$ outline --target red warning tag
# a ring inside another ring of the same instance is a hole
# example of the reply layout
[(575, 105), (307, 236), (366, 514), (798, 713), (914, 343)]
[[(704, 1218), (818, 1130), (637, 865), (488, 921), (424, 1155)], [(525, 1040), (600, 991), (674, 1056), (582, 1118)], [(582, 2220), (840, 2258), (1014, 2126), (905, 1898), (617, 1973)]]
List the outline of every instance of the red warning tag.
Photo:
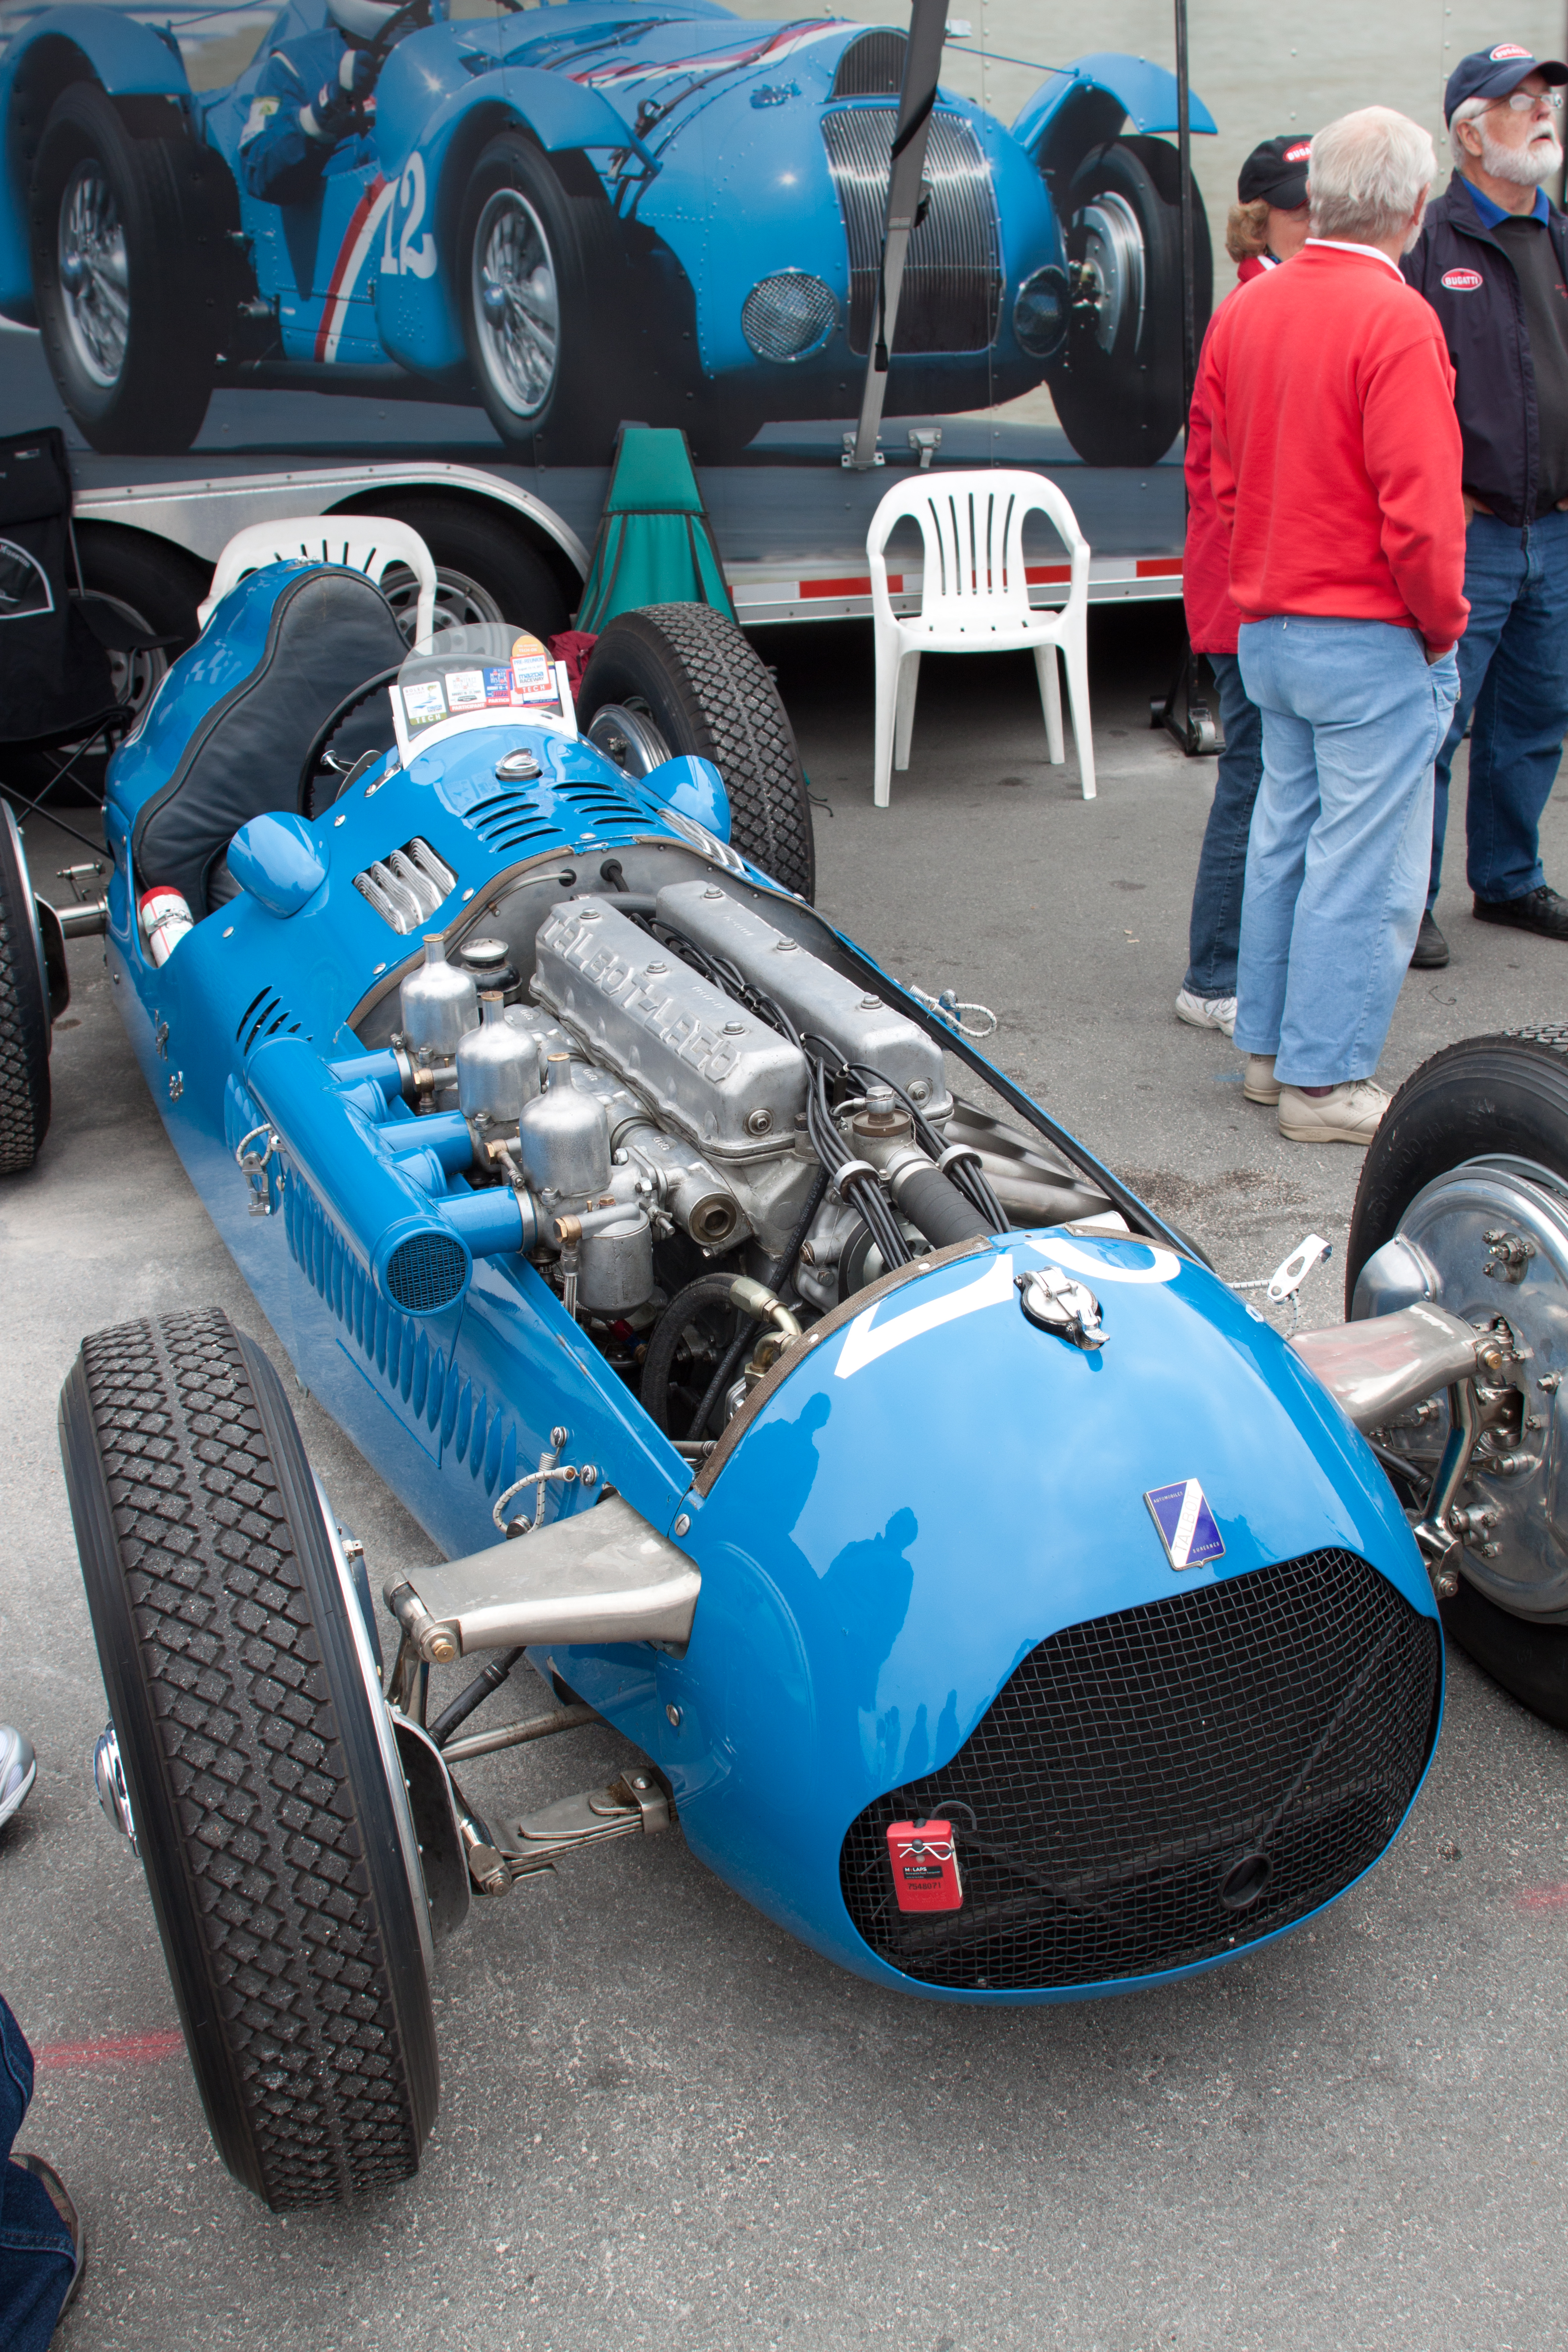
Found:
[(905, 1913), (949, 1912), (961, 1908), (963, 1901), (956, 1848), (951, 1823), (943, 1819), (917, 1823), (908, 1821), (891, 1822), (887, 1829), (888, 1849), (898, 1907)]

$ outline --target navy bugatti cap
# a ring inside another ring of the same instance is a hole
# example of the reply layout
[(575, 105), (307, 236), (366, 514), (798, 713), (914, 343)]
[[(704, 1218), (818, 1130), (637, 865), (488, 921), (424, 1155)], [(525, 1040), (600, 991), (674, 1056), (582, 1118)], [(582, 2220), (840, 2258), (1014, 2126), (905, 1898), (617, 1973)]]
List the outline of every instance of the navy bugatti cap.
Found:
[(1262, 142), (1245, 161), (1238, 177), (1237, 196), (1242, 204), (1263, 201), (1282, 211), (1292, 211), (1308, 202), (1307, 175), (1311, 135), (1293, 132)]
[(1568, 67), (1558, 61), (1538, 60), (1524, 46), (1512, 42), (1502, 42), (1487, 50), (1474, 52), (1462, 58), (1448, 79), (1445, 94), (1445, 121), (1449, 124), (1459, 105), (1473, 98), (1498, 99), (1510, 94), (1531, 72), (1538, 72), (1548, 85), (1568, 84)]

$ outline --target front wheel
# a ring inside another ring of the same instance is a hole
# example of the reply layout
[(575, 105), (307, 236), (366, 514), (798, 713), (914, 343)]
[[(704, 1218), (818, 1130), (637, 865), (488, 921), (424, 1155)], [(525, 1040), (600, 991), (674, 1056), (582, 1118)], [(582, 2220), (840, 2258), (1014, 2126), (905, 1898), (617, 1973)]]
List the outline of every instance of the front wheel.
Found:
[[(1408, 1276), (1449, 1312), (1482, 1328), (1502, 1318), (1518, 1352), (1496, 1381), (1480, 1391), (1483, 1425), (1458, 1505), (1479, 1519), (1458, 1558), (1459, 1591), (1440, 1607), (1446, 1633), (1512, 1696), (1545, 1719), (1568, 1730), (1568, 1030), (1549, 1028), (1463, 1041), (1429, 1058), (1394, 1095), (1368, 1150), (1354, 1205), (1347, 1258), (1347, 1313), (1373, 1312), (1380, 1283)], [(1424, 1494), (1448, 1431), (1447, 1402), (1438, 1401), (1380, 1436), (1385, 1454), (1411, 1468), (1415, 1496)], [(1396, 1237), (1413, 1255), (1399, 1266), (1367, 1262)]]
[(322, 2205), (412, 2176), (437, 2107), (438, 2078), (418, 1855), (394, 1739), (352, 1576), (331, 1535), (288, 1402), (267, 1358), (214, 1310), (126, 1325), (87, 1339), (60, 1398), (60, 1435), (72, 1516), (126, 1795), (191, 2061), (214, 2139), (231, 2173), (279, 2212)]
[(673, 603), (617, 614), (597, 638), (577, 701), (578, 722), (586, 735), (600, 710), (626, 711), (630, 720), (609, 741), (610, 755), (637, 773), (671, 753), (702, 756), (718, 768), (730, 799), (731, 845), (775, 881), (809, 901), (815, 888), (815, 854), (809, 797), (790, 721), (769, 670), (734, 621), (703, 604)]
[(493, 140), (480, 153), (467, 184), (458, 242), (459, 295), (469, 361), (487, 412), (510, 451), (539, 461), (606, 463), (612, 451), (620, 355), (594, 335), (593, 321), (608, 313), (607, 286), (613, 250), (607, 208), (598, 191), (570, 194), (533, 140), (510, 130)]
[(184, 137), (132, 137), (111, 100), (96, 83), (72, 82), (56, 100), (44, 130), (32, 182), (30, 216), (34, 286), (42, 341), (62, 402), (92, 446), (104, 454), (176, 454), (188, 449), (199, 431), (208, 405), (218, 331), (214, 243), (224, 223), (216, 158)]
[[(1116, 139), (1087, 158), (1073, 177), (1068, 198), (1068, 247), (1079, 289), (1065, 350), (1047, 373), (1058, 419), (1076, 452), (1089, 465), (1152, 465), (1163, 456), (1184, 426), (1183, 316), (1179, 157), (1167, 142), (1151, 136)], [(1212, 307), (1212, 256), (1206, 215), (1194, 180), (1192, 184), (1194, 235), (1194, 306), (1196, 334), (1200, 341)]]

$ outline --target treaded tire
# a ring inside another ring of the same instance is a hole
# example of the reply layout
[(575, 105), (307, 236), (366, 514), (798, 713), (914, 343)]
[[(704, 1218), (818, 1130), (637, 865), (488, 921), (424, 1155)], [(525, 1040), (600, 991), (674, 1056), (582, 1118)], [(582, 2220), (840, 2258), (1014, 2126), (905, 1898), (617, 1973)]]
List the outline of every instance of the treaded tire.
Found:
[[(1102, 350), (1092, 330), (1075, 321), (1063, 352), (1046, 372), (1057, 414), (1076, 453), (1089, 465), (1111, 466), (1153, 465), (1171, 446), (1184, 424), (1183, 330), (1179, 156), (1167, 142), (1154, 137), (1127, 136), (1090, 152), (1074, 174), (1064, 210), (1069, 225), (1099, 195), (1112, 195), (1126, 205), (1138, 221), (1143, 249), (1144, 285), (1142, 320), (1125, 316), (1111, 351)], [(1205, 210), (1194, 180), (1195, 329), (1200, 344), (1212, 308), (1212, 251)], [(1083, 258), (1082, 232), (1069, 226), (1068, 247), (1074, 260)]]
[(277, 1376), (259, 1349), (216, 1310), (128, 1324), (88, 1338), (61, 1393), (60, 1437), (84, 1581), (152, 1899), (194, 2070), (215, 2141), (230, 2171), (278, 2212), (320, 2206), (411, 2177), (438, 2104), (438, 2070), (424, 1947), (361, 1656), (301, 1441)]
[[(234, 200), (216, 154), (185, 137), (134, 137), (112, 99), (94, 82), (69, 83), (54, 103), (41, 139), (30, 192), (29, 215), (34, 288), (43, 343), (62, 402), (93, 448), (106, 454), (181, 454), (195, 442), (208, 407), (219, 331), (217, 241), (228, 226)], [(59, 254), (59, 209), (75, 170), (95, 159), (107, 179), (123, 231), (129, 323), (124, 352), (112, 382), (98, 382), (84, 364), (70, 329)]]
[[(577, 176), (588, 182), (580, 194), (569, 189), (570, 159), (547, 157), (531, 137), (517, 128), (502, 131), (480, 152), (464, 181), (454, 281), (469, 363), (487, 413), (510, 455), (541, 462), (608, 464), (614, 447), (623, 355), (608, 325), (616, 282), (624, 276), (612, 215), (595, 176), (584, 167)], [(554, 374), (541, 404), (529, 415), (513, 406), (490, 357), (475, 301), (476, 247), (488, 204), (509, 190), (522, 199), (543, 230), (555, 276), (558, 351)]]
[(705, 757), (719, 769), (730, 797), (732, 845), (784, 887), (810, 901), (815, 890), (815, 849), (809, 799), (790, 721), (770, 673), (737, 625), (709, 606), (687, 603), (652, 606), (617, 615), (599, 636), (585, 672), (577, 705), (579, 725), (585, 733), (597, 709), (613, 703), (647, 710), (673, 753)]
[(51, 1033), (46, 978), (40, 968), (40, 951), (26, 856), (9, 806), (0, 802), (0, 1175), (21, 1173), (32, 1166), (47, 1131), (51, 1108), (49, 1058)]
[[(1369, 1256), (1394, 1235), (1407, 1207), (1426, 1185), (1468, 1160), (1501, 1154), (1537, 1161), (1568, 1183), (1568, 1025), (1544, 1025), (1462, 1041), (1428, 1058), (1397, 1090), (1368, 1149), (1353, 1209), (1346, 1260), (1345, 1309), (1348, 1317), (1357, 1277)], [(1457, 1597), (1439, 1605), (1444, 1630), (1489, 1675), (1526, 1706), (1560, 1728), (1568, 1729), (1568, 1629), (1513, 1616), (1461, 1579)]]

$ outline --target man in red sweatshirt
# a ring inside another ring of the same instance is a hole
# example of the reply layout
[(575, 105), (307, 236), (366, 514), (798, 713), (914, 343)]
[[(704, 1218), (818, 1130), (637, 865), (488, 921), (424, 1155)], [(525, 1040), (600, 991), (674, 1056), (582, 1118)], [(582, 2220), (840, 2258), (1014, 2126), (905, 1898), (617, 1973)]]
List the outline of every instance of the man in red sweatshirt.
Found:
[(1372, 1080), (1419, 927), (1429, 866), (1433, 767), (1458, 690), (1454, 649), (1466, 620), (1460, 436), (1453, 406), (1453, 373), (1436, 318), (1401, 278), (1397, 260), (1419, 233), (1436, 160), (1429, 135), (1404, 116), (1375, 107), (1345, 117), (1313, 138), (1309, 173), (1312, 233), (1300, 255), (1221, 308), (1205, 341), (1198, 395), (1212, 421), (1211, 486), (1230, 537), (1229, 586), (1242, 618), (1237, 647), (1246, 690), (1263, 713), (1264, 776), (1252, 820), (1241, 927), (1235, 1043), (1248, 1055), (1245, 1094), (1278, 1108), (1279, 1132), (1291, 1140), (1368, 1142), (1388, 1098)]

